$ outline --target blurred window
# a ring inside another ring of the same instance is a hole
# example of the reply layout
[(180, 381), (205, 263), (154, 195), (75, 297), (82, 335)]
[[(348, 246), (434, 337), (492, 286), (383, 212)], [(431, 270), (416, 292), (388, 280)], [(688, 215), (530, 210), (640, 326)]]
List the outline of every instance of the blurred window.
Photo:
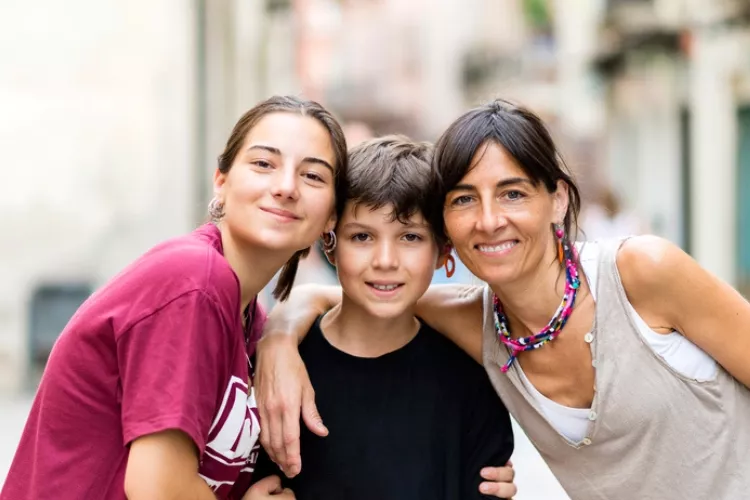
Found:
[(68, 322), (79, 307), (88, 297), (92, 292), (91, 285), (84, 283), (62, 283), (60, 284), (44, 284), (37, 287), (33, 293), (30, 306), (30, 349), (31, 365), (35, 368), (41, 367), (46, 363), (53, 345)]

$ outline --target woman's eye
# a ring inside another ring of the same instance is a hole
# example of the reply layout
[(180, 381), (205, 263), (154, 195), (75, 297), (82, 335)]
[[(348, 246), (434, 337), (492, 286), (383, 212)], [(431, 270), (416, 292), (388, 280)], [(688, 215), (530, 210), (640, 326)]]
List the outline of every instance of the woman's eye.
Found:
[(471, 202), (472, 198), (470, 196), (466, 195), (455, 197), (451, 204), (455, 206), (459, 206), (464, 205)]
[(415, 242), (420, 241), (423, 239), (421, 235), (416, 234), (412, 233), (409, 233), (404, 235), (404, 239), (408, 242)]
[(515, 190), (511, 190), (506, 193), (507, 198), (511, 200), (517, 200), (522, 198), (525, 196), (522, 192)]

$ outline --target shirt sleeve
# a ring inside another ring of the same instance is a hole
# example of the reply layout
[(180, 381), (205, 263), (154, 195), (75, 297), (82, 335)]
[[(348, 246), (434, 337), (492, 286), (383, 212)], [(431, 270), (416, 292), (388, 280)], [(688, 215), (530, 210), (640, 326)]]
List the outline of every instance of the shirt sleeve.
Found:
[(467, 401), (464, 425), (465, 433), (462, 453), (464, 477), (462, 482), (464, 491), (462, 497), (466, 499), (480, 499), (495, 498), (479, 493), (479, 485), (483, 481), (480, 475), (481, 469), (488, 466), (505, 466), (513, 453), (514, 445), (513, 432), (509, 414), (501, 400), (494, 390), (483, 369), (481, 375), (472, 385), (477, 389), (470, 392), (471, 397)]
[(202, 292), (198, 290), (183, 294), (132, 326), (117, 339), (117, 352), (121, 378), (123, 439), (126, 445), (139, 437), (171, 429), (181, 430), (191, 438), (202, 455), (206, 445), (206, 440), (223, 391), (231, 372), (233, 352), (232, 334), (216, 305)]

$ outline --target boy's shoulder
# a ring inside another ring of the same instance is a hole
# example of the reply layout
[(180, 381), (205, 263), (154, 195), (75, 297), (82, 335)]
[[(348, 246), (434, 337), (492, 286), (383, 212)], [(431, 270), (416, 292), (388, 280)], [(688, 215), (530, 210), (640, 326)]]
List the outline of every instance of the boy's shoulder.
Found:
[(465, 352), (441, 333), (431, 327), (420, 318), (418, 318), (421, 324), (419, 335), (422, 339), (424, 344), (424, 348), (433, 354), (436, 361), (446, 363), (452, 376), (464, 379), (486, 378), (487, 376), (483, 367), (472, 358)]

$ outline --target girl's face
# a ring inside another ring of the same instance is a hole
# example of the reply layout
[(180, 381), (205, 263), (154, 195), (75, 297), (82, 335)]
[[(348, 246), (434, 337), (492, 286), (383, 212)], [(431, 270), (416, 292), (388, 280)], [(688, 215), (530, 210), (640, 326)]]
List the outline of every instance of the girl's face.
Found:
[(541, 183), (536, 185), (500, 144), (489, 142), (480, 146), (475, 154), (468, 172), (448, 194), (445, 201), (444, 212), (446, 231), (459, 257), (473, 274), (492, 285), (500, 285), (513, 282), (535, 271), (544, 262), (554, 262), (556, 251), (551, 224), (562, 222), (567, 209), (568, 199), (566, 185), (560, 180), (555, 193), (549, 193)]
[(214, 183), (216, 196), (224, 205), (222, 223), (226, 226), (233, 238), (245, 244), (278, 252), (293, 253), (308, 247), (325, 231), (332, 229), (335, 221), (334, 206), (335, 199), (334, 186), (335, 156), (331, 140), (326, 128), (313, 118), (293, 113), (278, 112), (265, 115), (248, 133), (241, 149), (227, 173), (217, 172)]

